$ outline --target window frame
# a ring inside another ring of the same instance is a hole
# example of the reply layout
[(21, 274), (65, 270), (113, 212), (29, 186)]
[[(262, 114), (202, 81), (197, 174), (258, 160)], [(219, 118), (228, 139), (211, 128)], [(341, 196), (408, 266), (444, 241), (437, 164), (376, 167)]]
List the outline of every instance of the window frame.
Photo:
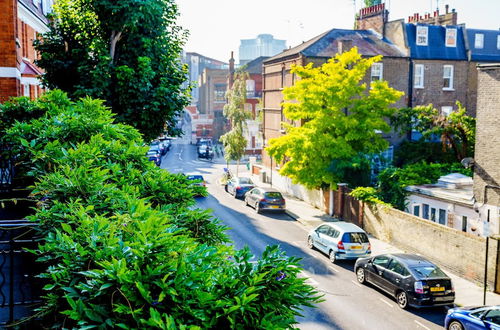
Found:
[(497, 37), (497, 50), (500, 50), (500, 34), (498, 34)]
[(484, 47), (484, 34), (482, 33), (475, 33), (474, 36), (474, 48), (477, 49), (483, 49)]
[[(428, 26), (418, 25), (416, 27), (416, 45), (419, 46), (428, 46), (429, 42), (428, 41)], [(422, 37), (423, 39), (421, 42), (418, 37)]]
[(422, 204), (422, 218), (429, 220), (430, 218), (430, 208), (429, 204), (424, 204), (426, 203)]
[[(456, 47), (457, 43), (457, 37), (458, 33), (457, 28), (448, 28), (447, 26), (446, 30), (445, 39), (445, 46), (448, 47)], [(451, 44), (451, 42), (449, 43), (450, 40), (454, 41)], [(453, 33), (450, 32), (454, 31), (453, 32)], [(454, 36), (453, 34), (454, 32)]]
[(448, 117), (454, 110), (453, 111), (453, 106), (442, 106), (441, 109), (441, 114), (445, 116), (446, 117)]
[[(438, 223), (442, 225), (447, 225), (447, 210), (439, 208), (438, 217)], [(440, 221), (443, 219), (443, 222)], [(443, 217), (440, 216), (444, 215), (443, 216)]]
[[(370, 78), (370, 82), (379, 81), (379, 80), (383, 80), (383, 63), (379, 62), (375, 63), (373, 63), (371, 67)], [(373, 73), (378, 70), (379, 70), (379, 74), (378, 76)], [(374, 77), (378, 77), (378, 79), (373, 79)]]
[[(414, 67), (414, 88), (424, 88), (425, 66), (424, 64), (415, 64)], [(418, 85), (417, 82), (417, 77), (420, 78), (420, 82)], [(417, 75), (417, 71), (418, 73), (420, 70), (420, 75)]]
[[(446, 64), (448, 65), (443, 65), (443, 90), (453, 91), (454, 89), (454, 65)], [(445, 77), (446, 69), (449, 68), (450, 68), (450, 75), (447, 77), (446, 75)], [(449, 81), (448, 86), (445, 86), (446, 79), (450, 80)]]

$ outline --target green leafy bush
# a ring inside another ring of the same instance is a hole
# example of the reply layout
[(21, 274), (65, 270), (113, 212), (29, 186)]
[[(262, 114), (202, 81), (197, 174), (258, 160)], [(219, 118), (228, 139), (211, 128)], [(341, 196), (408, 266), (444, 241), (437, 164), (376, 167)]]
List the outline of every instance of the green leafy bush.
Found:
[(353, 197), (354, 197), (359, 200), (371, 203), (388, 205), (390, 204), (386, 203), (379, 198), (379, 192), (373, 187), (357, 187), (348, 194)]
[(32, 194), (38, 201), (38, 207), (31, 219), (38, 222), (42, 240), (35, 252), (47, 268), (40, 276), (46, 281), (44, 303), (38, 308), (41, 326), (59, 328), (267, 328), (287, 328), (293, 325), (303, 306), (310, 306), (320, 300), (319, 293), (299, 277), (299, 259), (286, 257), (277, 247), (268, 247), (259, 261), (251, 262), (252, 257), (247, 248), (237, 252), (230, 246), (224, 226), (207, 211), (196, 209), (193, 196), (205, 192), (194, 186), (185, 176), (172, 174), (155, 166), (147, 160), (140, 133), (128, 126), (114, 123), (112, 114), (100, 101), (88, 99), (72, 102), (62, 93), (54, 91), (34, 105), (44, 104), (44, 113), (33, 120), (15, 123), (6, 130), (9, 140), (17, 142), (26, 174), (36, 179)]

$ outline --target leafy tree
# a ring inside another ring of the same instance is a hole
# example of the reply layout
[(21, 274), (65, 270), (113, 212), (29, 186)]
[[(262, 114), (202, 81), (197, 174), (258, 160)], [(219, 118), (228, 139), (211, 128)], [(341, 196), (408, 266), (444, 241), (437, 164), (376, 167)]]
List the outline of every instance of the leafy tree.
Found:
[(381, 0), (364, 0), (365, 7), (370, 7), (374, 5), (377, 5), (381, 3)]
[(244, 131), (247, 127), (246, 120), (251, 119), (251, 113), (245, 109), (246, 95), (246, 81), (248, 78), (248, 73), (240, 70), (235, 73), (235, 78), (232, 88), (227, 92), (226, 96), (228, 101), (223, 110), (223, 114), (231, 122), (231, 130), (225, 134), (221, 136), (220, 140), (224, 146), (224, 156), (226, 161), (237, 160), (239, 166), (239, 161), (245, 152), (247, 142), (244, 135)]
[(186, 70), (181, 64), (179, 59), (186, 34), (176, 23), (178, 11), (174, 0), (147, 0), (143, 1), (131, 0), (116, 1), (112, 0), (61, 0), (56, 2), (51, 19), (50, 30), (34, 43), (41, 56), (37, 64), (44, 69), (43, 84), (52, 89), (58, 88), (65, 91), (74, 99), (85, 96), (89, 96), (106, 100), (106, 105), (112, 108), (118, 120), (136, 127), (148, 140), (157, 136), (166, 128), (170, 134), (179, 134), (175, 127), (176, 117), (189, 102), (188, 89), (183, 85), (187, 79)]
[(362, 168), (365, 155), (379, 153), (387, 148), (388, 144), (379, 133), (379, 131), (388, 132), (391, 128), (385, 119), (396, 111), (389, 106), (400, 98), (403, 93), (390, 88), (386, 81), (376, 81), (366, 85), (363, 81), (372, 64), (381, 60), (381, 56), (364, 59), (354, 48), (348, 52), (336, 56), (320, 67), (314, 68), (311, 63), (304, 67), (295, 65), (291, 71), (300, 78), (293, 86), (284, 89), (284, 115), (289, 120), (301, 123), (300, 127), (282, 122), (288, 133), (284, 136), (270, 140), (266, 151), (279, 162), (285, 162), (279, 173), (289, 177), (295, 182), (313, 188), (324, 186), (334, 187), (337, 182), (343, 182), (346, 176), (336, 171), (337, 168), (346, 168), (345, 164), (351, 164), (351, 169)]
[(394, 150), (394, 166), (399, 167), (409, 164), (419, 163), (423, 161), (427, 163), (452, 163), (456, 162), (456, 158), (454, 154), (450, 149), (442, 150), (442, 145), (438, 142), (426, 141), (421, 139), (417, 141), (411, 141), (405, 140)]
[(184, 175), (170, 173), (155, 166), (144, 156), (146, 150), (139, 132), (130, 126), (115, 123), (112, 112), (101, 101), (88, 98), (75, 102), (59, 91), (53, 91), (21, 109), (29, 101), (25, 99), (13, 100), (6, 112), (21, 118), (27, 113), (37, 111), (37, 118), (14, 123), (5, 130), (5, 138), (16, 147), (27, 175), (36, 178), (32, 195), (38, 202), (36, 212), (30, 219), (37, 222), (41, 240), (35, 252), (46, 269), (40, 276), (46, 281), (43, 303), (39, 305), (35, 328), (123, 328), (127, 329), (246, 328), (277, 329), (292, 327), (303, 306), (310, 306), (319, 301), (318, 292), (299, 277), (299, 259), (286, 257), (278, 247), (268, 247), (256, 262), (248, 249), (236, 251), (228, 243), (225, 227), (208, 212), (196, 209), (193, 195), (201, 192)]
[(441, 113), (431, 105), (400, 109), (391, 119), (393, 124), (404, 134), (414, 129), (422, 134), (424, 139), (428, 140), (434, 136), (439, 136), (442, 144), (443, 153), (450, 149), (455, 157), (455, 161), (461, 161), (463, 158), (474, 155), (475, 133), (475, 118), (471, 117), (466, 114), (466, 109), (457, 101), (458, 110), (451, 113), (447, 116)]

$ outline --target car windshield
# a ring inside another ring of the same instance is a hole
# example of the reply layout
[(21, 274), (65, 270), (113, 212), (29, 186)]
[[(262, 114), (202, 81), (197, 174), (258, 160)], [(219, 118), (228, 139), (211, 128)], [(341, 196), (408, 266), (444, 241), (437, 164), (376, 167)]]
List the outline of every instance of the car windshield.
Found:
[(148, 157), (149, 156), (153, 156), (157, 154), (157, 151), (153, 150), (151, 150), (147, 152)]
[(243, 178), (239, 178), (240, 185), (241, 184), (253, 184), (252, 180), (250, 178), (242, 177)]
[(432, 265), (426, 265), (424, 266), (418, 266), (410, 268), (414, 271), (414, 272), (422, 277), (426, 278), (439, 277), (447, 277), (447, 275), (440, 269), (436, 266)]
[(272, 198), (277, 198), (275, 199), (280, 198), (281, 200), (282, 196), (280, 192), (267, 192), (266, 194), (265, 192), (265, 197)]
[(342, 238), (342, 242), (347, 243), (367, 243), (369, 242), (368, 238), (366, 234), (361, 232), (353, 232), (351, 233), (344, 233), (343, 237)]

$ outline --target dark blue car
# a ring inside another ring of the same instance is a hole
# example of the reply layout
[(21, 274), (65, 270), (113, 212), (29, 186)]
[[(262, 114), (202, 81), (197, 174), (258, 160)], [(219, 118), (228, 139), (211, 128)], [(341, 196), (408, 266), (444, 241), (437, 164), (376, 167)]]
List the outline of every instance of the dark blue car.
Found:
[(452, 308), (448, 310), (445, 320), (445, 328), (449, 330), (468, 330), (472, 329), (476, 330), (481, 329), (489, 329), (496, 330), (500, 329), (500, 306), (483, 306), (481, 307), (472, 307)]

